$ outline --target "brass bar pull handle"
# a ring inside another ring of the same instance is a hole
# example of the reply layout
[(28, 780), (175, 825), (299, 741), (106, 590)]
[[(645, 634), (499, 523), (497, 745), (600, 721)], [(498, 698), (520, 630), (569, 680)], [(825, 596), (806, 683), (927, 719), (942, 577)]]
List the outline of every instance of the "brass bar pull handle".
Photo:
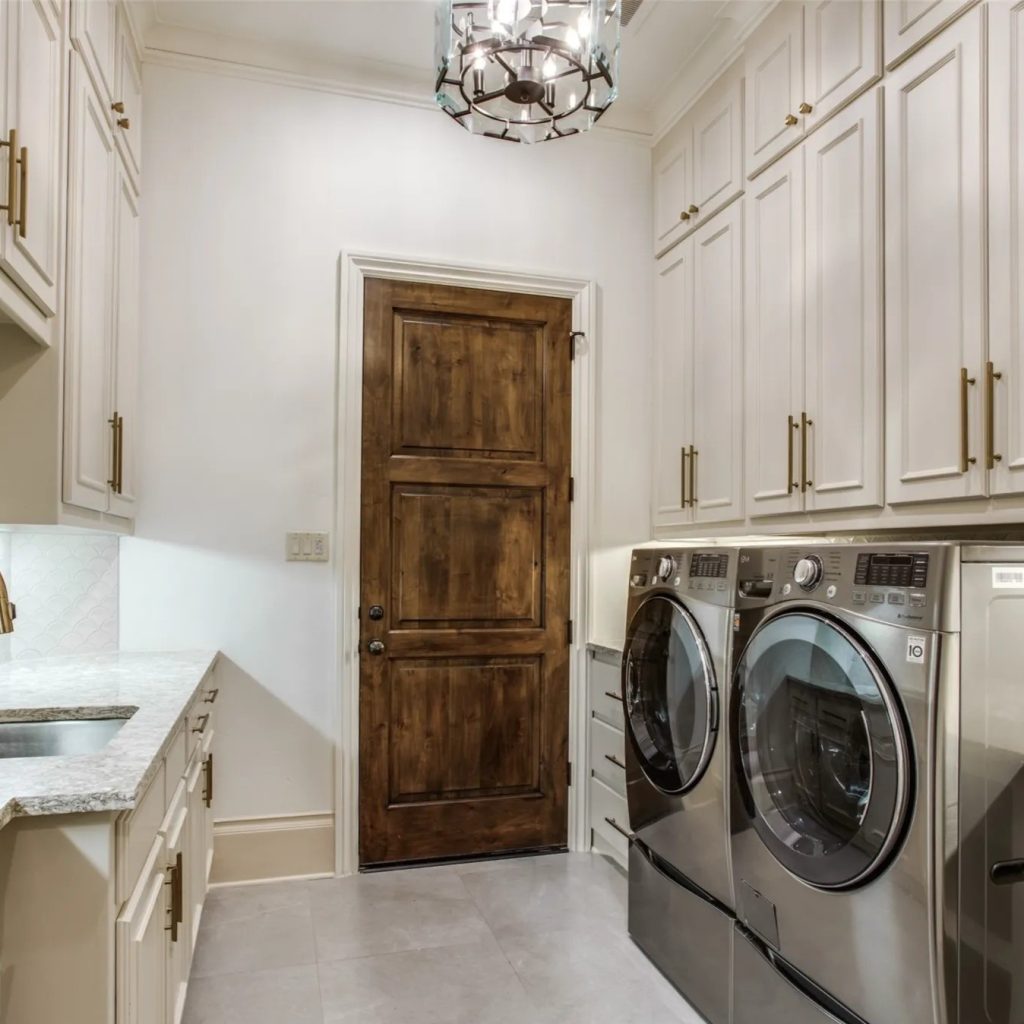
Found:
[(111, 476), (108, 480), (108, 485), (116, 494), (118, 483), (118, 464), (119, 460), (118, 425), (119, 418), (115, 409), (112, 417), (107, 421), (112, 429), (112, 455)]
[(203, 703), (211, 704), (215, 703), (219, 694), (219, 688), (214, 688), (207, 692), (209, 694), (204, 698)]
[(204, 795), (204, 803), (207, 808), (211, 807), (213, 798), (214, 780), (214, 754), (209, 754), (204, 763), (206, 779), (206, 785)]
[(0, 140), (0, 148), (8, 148), (7, 200), (6, 205), (0, 206), (0, 209), (7, 211), (7, 224), (13, 226), (17, 224), (16, 210), (18, 206), (17, 191), (19, 181), (17, 161), (17, 130), (12, 128), (9, 131), (7, 140)]
[(17, 221), (20, 238), (26, 237), (27, 231), (28, 196), (28, 147), (21, 147), (19, 161), (20, 167), (19, 212)]
[(809, 429), (813, 424), (813, 420), (807, 417), (806, 412), (801, 412), (801, 492), (803, 493), (813, 486), (813, 481), (808, 478), (808, 439)]
[(194, 733), (203, 734), (208, 724), (211, 715), (207, 713), (199, 716), (196, 720), (197, 724), (193, 727), (192, 732)]
[(687, 508), (687, 461), (688, 455), (686, 447), (684, 445), (680, 450), (680, 508)]
[(605, 816), (604, 818), (605, 822), (627, 839), (631, 843), (633, 840), (633, 835), (628, 830), (624, 828), (613, 818)]
[(697, 463), (698, 451), (690, 444), (689, 451), (690, 464), (689, 467), (689, 505), (694, 507), (697, 503), (697, 490), (696, 492), (697, 480), (696, 467)]
[(166, 882), (171, 888), (170, 926), (164, 928), (171, 932), (171, 941), (176, 943), (178, 939), (178, 929), (183, 920), (183, 854), (178, 851), (174, 864), (169, 869), (171, 878)]
[(124, 420), (123, 416), (118, 416), (116, 429), (117, 453), (117, 469), (116, 473), (117, 483), (116, 490), (119, 495), (123, 493), (123, 471), (124, 439)]
[(800, 428), (796, 422), (794, 417), (791, 413), (787, 419), (787, 482), (786, 491), (787, 495), (791, 495), (798, 486), (798, 482), (794, 478), (795, 474), (794, 453), (793, 445), (794, 437), (794, 432), (798, 432)]
[(620, 702), (624, 701), (621, 694), (615, 693), (611, 691), (604, 691), (605, 696)]
[(1002, 461), (1002, 455), (995, 452), (995, 380), (1001, 380), (1003, 376), (1002, 372), (995, 371), (993, 362), (989, 361), (986, 365), (986, 426), (985, 437), (986, 459), (986, 468), (990, 470), (995, 468), (996, 463)]
[(604, 758), (620, 769), (625, 770), (626, 768), (625, 764), (613, 755), (605, 754)]
[(976, 464), (977, 458), (969, 455), (969, 387), (976, 383), (976, 379), (969, 376), (967, 368), (962, 368), (960, 381), (961, 385), (960, 392), (961, 445), (960, 473), (967, 474), (970, 466)]

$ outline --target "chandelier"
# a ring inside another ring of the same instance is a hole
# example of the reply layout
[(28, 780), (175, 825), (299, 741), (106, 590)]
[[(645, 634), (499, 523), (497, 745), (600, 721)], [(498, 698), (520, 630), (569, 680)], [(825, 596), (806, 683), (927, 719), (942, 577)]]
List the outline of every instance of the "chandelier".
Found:
[(621, 0), (440, 0), (437, 13), (437, 102), (452, 118), (473, 133), (515, 142), (532, 142), (564, 137), (590, 129), (617, 97)]

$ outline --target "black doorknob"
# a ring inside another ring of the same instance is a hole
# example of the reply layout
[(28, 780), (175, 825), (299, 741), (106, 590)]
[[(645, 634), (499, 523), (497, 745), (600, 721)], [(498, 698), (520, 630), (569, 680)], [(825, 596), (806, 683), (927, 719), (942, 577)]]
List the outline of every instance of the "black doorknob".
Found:
[(371, 606), (368, 611), (368, 615), (371, 620), (378, 621), (384, 618), (384, 610), (382, 606), (376, 604)]
[(369, 642), (367, 648), (369, 653), (373, 655), (379, 655), (383, 653), (385, 649), (385, 644), (381, 641), (376, 639)]

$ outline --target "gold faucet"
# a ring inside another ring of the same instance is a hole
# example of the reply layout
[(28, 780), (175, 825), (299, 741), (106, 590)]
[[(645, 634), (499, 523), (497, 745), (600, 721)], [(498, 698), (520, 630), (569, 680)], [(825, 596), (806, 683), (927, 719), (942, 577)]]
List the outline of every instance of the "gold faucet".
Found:
[(15, 606), (9, 599), (7, 588), (2, 574), (0, 574), (0, 634), (8, 634), (14, 631)]

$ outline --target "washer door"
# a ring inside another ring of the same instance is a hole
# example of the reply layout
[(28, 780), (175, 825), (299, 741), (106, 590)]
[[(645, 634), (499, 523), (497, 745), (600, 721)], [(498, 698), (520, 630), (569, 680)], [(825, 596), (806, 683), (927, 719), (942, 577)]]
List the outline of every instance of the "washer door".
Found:
[(631, 744), (645, 777), (661, 791), (672, 794), (684, 793), (698, 783), (711, 757), (718, 726), (718, 695), (707, 647), (696, 622), (680, 603), (666, 596), (656, 595), (646, 600), (635, 612), (628, 630), (623, 661), (624, 705)]
[(785, 868), (808, 884), (825, 889), (849, 888), (862, 883), (883, 866), (899, 839), (908, 805), (910, 762), (905, 725), (882, 668), (853, 634), (832, 620), (804, 610), (782, 613), (764, 622), (753, 634), (735, 671), (738, 777), (746, 808), (762, 841)]

